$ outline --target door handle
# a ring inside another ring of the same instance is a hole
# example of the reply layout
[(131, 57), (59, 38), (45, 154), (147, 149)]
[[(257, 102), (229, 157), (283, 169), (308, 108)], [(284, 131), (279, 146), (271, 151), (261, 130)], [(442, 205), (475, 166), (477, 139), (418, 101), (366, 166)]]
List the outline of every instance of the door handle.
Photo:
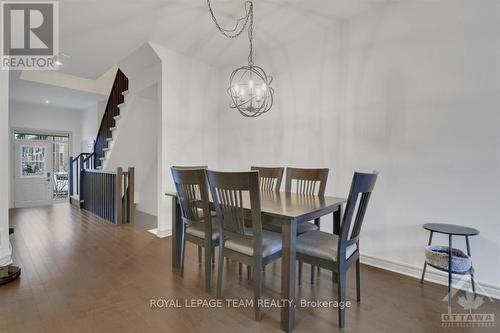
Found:
[(51, 178), (47, 179), (47, 183), (48, 182), (52, 181), (49, 179)]

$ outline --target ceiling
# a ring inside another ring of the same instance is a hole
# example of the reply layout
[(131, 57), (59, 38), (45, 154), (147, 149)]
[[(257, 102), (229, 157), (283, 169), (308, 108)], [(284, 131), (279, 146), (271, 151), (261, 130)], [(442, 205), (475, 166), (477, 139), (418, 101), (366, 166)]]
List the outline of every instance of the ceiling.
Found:
[[(201, 59), (215, 66), (223, 66), (238, 59), (246, 59), (248, 43), (244, 36), (236, 40), (230, 40), (219, 34), (208, 12), (206, 0), (60, 0), (60, 50), (72, 57), (64, 62), (63, 72), (74, 75), (94, 79), (147, 41), (155, 42), (166, 46), (175, 51)], [(255, 26), (255, 48), (262, 50), (316, 33), (336, 20), (348, 18), (372, 7), (384, 4), (391, 0), (254, 0)], [(222, 25), (230, 28), (234, 23), (234, 18), (244, 16), (244, 0), (211, 0), (212, 6)]]
[[(60, 30), (60, 51), (70, 57), (63, 59), (64, 64), (60, 70), (64, 73), (94, 80), (111, 67), (148, 41), (161, 44), (173, 50), (199, 59), (215, 66), (221, 67), (247, 60), (248, 42), (245, 36), (230, 40), (221, 35), (217, 30), (209, 14), (206, 0), (59, 0)], [(391, 0), (254, 0), (255, 30), (254, 34), (256, 58), (268, 49), (319, 33), (339, 20), (349, 18), (372, 7), (383, 5)], [(18, 74), (14, 74), (11, 83), (11, 99), (32, 103), (42, 103), (48, 99), (52, 105), (74, 109), (84, 109), (104, 96), (20, 80)], [(233, 27), (236, 17), (244, 16), (244, 0), (210, 0), (221, 25), (225, 27)]]
[(70, 89), (34, 82), (18, 79), (19, 72), (11, 72), (10, 87), (9, 100), (16, 102), (20, 102), (32, 104), (46, 104), (45, 101), (49, 101), (48, 105), (69, 110), (81, 110), (89, 107), (100, 101), (106, 100), (107, 96), (93, 93)]

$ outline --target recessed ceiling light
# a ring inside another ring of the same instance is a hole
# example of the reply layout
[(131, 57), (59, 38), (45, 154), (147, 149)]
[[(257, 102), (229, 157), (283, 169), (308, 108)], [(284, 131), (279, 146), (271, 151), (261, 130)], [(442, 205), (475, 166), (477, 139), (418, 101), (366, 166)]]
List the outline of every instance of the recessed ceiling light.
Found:
[(62, 66), (63, 64), (61, 61), (57, 60), (56, 60), (55, 64), (58, 66)]
[(51, 102), (49, 100), (45, 100), (45, 104), (49, 104)]

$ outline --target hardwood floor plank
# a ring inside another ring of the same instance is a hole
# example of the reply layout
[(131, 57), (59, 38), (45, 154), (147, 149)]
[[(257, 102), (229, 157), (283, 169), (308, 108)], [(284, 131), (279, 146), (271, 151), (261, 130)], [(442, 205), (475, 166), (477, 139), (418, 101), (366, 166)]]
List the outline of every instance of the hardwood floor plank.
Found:
[[(184, 279), (171, 272), (171, 238), (160, 239), (145, 230), (129, 225), (112, 225), (69, 204), (57, 204), (45, 207), (16, 209), (11, 211), (10, 221), (16, 232), (11, 238), (15, 261), (22, 269), (22, 275), (17, 281), (0, 287), (0, 332), (193, 332), (216, 333), (235, 332), (280, 332), (280, 308), (263, 309), (263, 320), (259, 323), (254, 321), (253, 308), (230, 308), (225, 305), (219, 309), (159, 309), (150, 307), (150, 299), (163, 298), (176, 298), (183, 302), (192, 298), (211, 299), (215, 296), (204, 292), (203, 266), (198, 264), (196, 247), (187, 243)], [(347, 298), (352, 301), (352, 307), (346, 310), (346, 332), (494, 332), (495, 328), (441, 328), (440, 314), (447, 311), (447, 303), (440, 300), (446, 295), (446, 287), (429, 283), (422, 287), (418, 280), (379, 269), (362, 265), (361, 270), (362, 302), (356, 303), (354, 269), (349, 273), (347, 283)], [(296, 312), (295, 332), (338, 332), (336, 309), (300, 308)], [(223, 288), (225, 298), (253, 298), (252, 281), (239, 277), (237, 263), (230, 261), (225, 266)], [(306, 283), (296, 287), (297, 300), (336, 299), (336, 286), (332, 285), (330, 272), (321, 270), (314, 287)], [(264, 275), (263, 294), (266, 299), (280, 298), (281, 267), (279, 262), (268, 266)], [(498, 301), (482, 305), (481, 311), (500, 314), (500, 307)], [(304, 270), (304, 281), (308, 281), (309, 270), (307, 266)]]

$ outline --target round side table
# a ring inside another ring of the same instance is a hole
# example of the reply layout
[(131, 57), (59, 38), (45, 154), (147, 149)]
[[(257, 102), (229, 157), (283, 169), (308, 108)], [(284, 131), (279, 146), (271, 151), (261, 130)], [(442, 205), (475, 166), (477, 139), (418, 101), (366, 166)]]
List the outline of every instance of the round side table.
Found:
[[(428, 245), (431, 245), (434, 232), (448, 235), (449, 242), (448, 247), (448, 269), (445, 269), (430, 265), (439, 270), (448, 272), (448, 307), (451, 303), (451, 289), (453, 269), (452, 268), (452, 236), (464, 236), (466, 241), (467, 254), (470, 258), (471, 255), (469, 241), (469, 236), (474, 236), (479, 234), (479, 230), (472, 228), (458, 225), (438, 223), (428, 223), (423, 225), (423, 228), (430, 231)], [(472, 265), (470, 270), (459, 274), (465, 274), (469, 273), (471, 277), (471, 282), (474, 295), (476, 294), (474, 278), (474, 271)], [(423, 283), (428, 263), (425, 260), (421, 279), (421, 283)]]

